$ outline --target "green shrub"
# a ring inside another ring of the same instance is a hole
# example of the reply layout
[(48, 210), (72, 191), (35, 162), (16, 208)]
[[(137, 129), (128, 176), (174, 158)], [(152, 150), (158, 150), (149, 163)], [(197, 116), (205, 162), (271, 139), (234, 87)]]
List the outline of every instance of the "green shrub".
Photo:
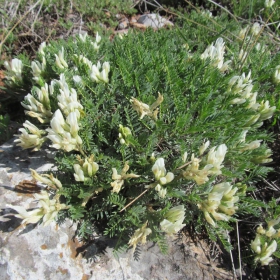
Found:
[[(165, 234), (172, 235), (191, 222), (198, 231), (204, 226), (212, 239), (220, 238), (228, 251), (231, 247), (224, 232), (231, 229), (231, 222), (241, 218), (255, 216), (261, 220), (259, 207), (265, 204), (252, 198), (247, 192), (255, 189), (253, 183), (270, 170), (265, 164), (271, 162), (271, 151), (266, 144), (273, 139), (263, 127), (263, 122), (271, 118), (275, 110), (256, 90), (262, 86), (257, 75), (259, 61), (249, 64), (254, 52), (245, 60), (240, 62), (241, 41), (230, 44), (217, 37), (209, 47), (207, 42), (196, 42), (192, 29), (183, 27), (183, 31), (173, 30), (154, 31), (150, 29), (143, 33), (129, 34), (121, 38), (117, 37), (111, 42), (98, 36), (94, 40), (85, 35), (41, 46), (38, 53), (37, 62), (31, 62), (34, 86), (22, 103), (30, 120), (26, 121), (16, 142), (22, 147), (37, 150), (45, 143), (58, 150), (56, 157), (58, 172), (40, 175), (33, 170), (31, 176), (49, 186), (36, 196), (41, 208), (27, 212), (19, 207), (12, 206), (25, 223), (36, 223), (42, 220), (44, 225), (48, 224), (58, 215), (69, 217), (80, 222), (79, 234), (86, 238), (94, 229), (111, 237), (118, 236), (117, 250), (143, 243), (148, 239), (157, 242), (162, 251), (166, 252)], [(264, 256), (271, 257), (277, 237), (272, 237), (273, 248)], [(263, 55), (263, 65), (268, 65), (269, 56)], [(274, 84), (268, 80), (270, 90), (274, 90)], [(188, 42), (183, 38), (192, 38)]]

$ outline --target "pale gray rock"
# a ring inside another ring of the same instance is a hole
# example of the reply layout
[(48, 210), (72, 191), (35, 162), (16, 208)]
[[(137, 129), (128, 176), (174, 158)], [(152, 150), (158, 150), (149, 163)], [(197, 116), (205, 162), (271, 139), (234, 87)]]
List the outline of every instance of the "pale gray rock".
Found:
[(157, 14), (145, 14), (140, 16), (137, 22), (142, 24), (148, 27), (151, 27), (156, 29), (161, 28), (168, 25), (169, 26), (173, 26), (174, 24), (166, 19)]
[[(113, 255), (113, 247), (115, 240), (97, 236), (90, 244), (81, 243), (75, 234), (78, 225), (68, 220), (59, 225), (54, 222), (48, 226), (36, 225), (21, 226), (21, 220), (16, 218), (12, 215), (15, 211), (6, 207), (7, 204), (20, 205), (27, 209), (36, 207), (32, 193), (32, 189), (24, 189), (23, 180), (32, 180), (29, 168), (35, 169), (38, 173), (47, 171), (54, 168), (53, 161), (47, 157), (45, 151), (33, 152), (27, 151), (13, 145), (13, 139), (0, 147), (0, 206), (1, 210), (0, 223), (0, 280), (54, 280), (119, 280), (123, 279), (144, 280), (155, 280), (170, 279), (175, 280), (214, 279), (214, 274), (207, 268), (202, 268), (202, 263), (207, 263), (207, 259), (197, 258), (198, 252), (185, 243), (182, 247), (182, 241), (175, 245), (175, 240), (168, 240), (170, 249), (168, 255), (162, 255), (158, 247), (150, 242), (141, 247), (141, 252), (138, 260), (134, 260), (132, 250), (123, 253), (116, 259)], [(223, 279), (230, 279), (228, 275)]]
[(129, 22), (127, 18), (126, 18), (122, 19), (122, 20), (118, 25), (118, 29), (121, 30), (128, 28), (129, 24)]

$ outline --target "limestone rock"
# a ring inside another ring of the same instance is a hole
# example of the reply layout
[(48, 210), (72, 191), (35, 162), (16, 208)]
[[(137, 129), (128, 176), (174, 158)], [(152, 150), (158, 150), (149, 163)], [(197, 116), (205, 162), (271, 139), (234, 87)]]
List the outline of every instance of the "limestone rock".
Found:
[(166, 19), (157, 14), (145, 14), (141, 16), (140, 16), (137, 22), (146, 26), (147, 27), (151, 27), (156, 29), (161, 28), (165, 26), (173, 26), (174, 24)]

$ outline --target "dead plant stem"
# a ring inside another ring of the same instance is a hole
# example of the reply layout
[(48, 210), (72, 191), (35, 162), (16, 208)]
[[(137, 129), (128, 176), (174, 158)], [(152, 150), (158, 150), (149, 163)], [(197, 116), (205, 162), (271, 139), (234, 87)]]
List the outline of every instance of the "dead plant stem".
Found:
[(129, 203), (122, 209), (118, 212), (121, 212), (123, 211), (132, 204), (143, 195), (150, 189), (147, 189), (144, 191), (138, 196)]
[(238, 247), (238, 251), (239, 265), (240, 275), (240, 279), (242, 280), (242, 268), (241, 264), (242, 266), (241, 258), (240, 243), (239, 232), (238, 221), (236, 221), (236, 227), (237, 235)]
[(38, 4), (42, 1), (44, 0), (38, 0), (23, 16), (19, 19), (13, 27), (12, 27), (4, 38), (2, 42), (0, 44), (0, 56), (2, 52), (2, 47), (5, 42), (12, 32), (22, 21)]

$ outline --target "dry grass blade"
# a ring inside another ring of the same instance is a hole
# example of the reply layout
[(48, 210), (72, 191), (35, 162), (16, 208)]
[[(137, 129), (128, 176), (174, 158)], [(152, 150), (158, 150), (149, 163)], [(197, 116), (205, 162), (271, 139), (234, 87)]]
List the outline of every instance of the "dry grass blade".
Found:
[(236, 229), (237, 233), (238, 249), (238, 253), (239, 263), (240, 275), (240, 279), (242, 280), (242, 265), (241, 258), (240, 243), (239, 232), (238, 221), (236, 221)]
[(43, 2), (44, 0), (38, 0), (27, 12), (23, 15), (9, 31), (0, 44), (0, 56), (2, 52), (2, 49), (3, 45), (12, 32), (23, 20), (41, 1)]

